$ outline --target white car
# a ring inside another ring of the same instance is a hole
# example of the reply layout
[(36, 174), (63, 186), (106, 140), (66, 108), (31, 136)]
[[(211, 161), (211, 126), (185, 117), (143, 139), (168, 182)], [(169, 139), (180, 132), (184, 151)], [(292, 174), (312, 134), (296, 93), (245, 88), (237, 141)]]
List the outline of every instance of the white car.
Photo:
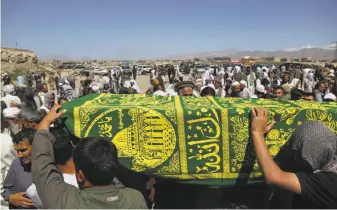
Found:
[(194, 68), (195, 73), (204, 73), (207, 69), (208, 67), (205, 65), (196, 65)]
[(107, 74), (109, 71), (106, 69), (102, 69), (96, 68), (95, 70), (94, 68), (94, 73), (97, 74)]
[(138, 68), (138, 72), (139, 70), (142, 74), (147, 73), (151, 73), (151, 71), (153, 68), (151, 66), (147, 65), (139, 65), (137, 66)]

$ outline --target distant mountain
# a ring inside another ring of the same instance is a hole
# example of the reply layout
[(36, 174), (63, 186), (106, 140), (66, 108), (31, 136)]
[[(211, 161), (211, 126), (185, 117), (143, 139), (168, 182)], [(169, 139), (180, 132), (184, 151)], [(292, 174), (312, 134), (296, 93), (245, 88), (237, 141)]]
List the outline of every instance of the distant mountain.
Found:
[(68, 61), (72, 60), (72, 58), (68, 56), (60, 54), (53, 54), (55, 55), (43, 56), (39, 57), (39, 60), (46, 61), (59, 60), (64, 61)]
[[(222, 56), (230, 57), (234, 60), (240, 59), (245, 56), (260, 57), (270, 57), (289, 58), (293, 58), (310, 57), (313, 59), (335, 59), (335, 49), (337, 45), (331, 45), (324, 47), (317, 47), (310, 45), (300, 48), (290, 48), (281, 50), (269, 51), (260, 51), (262, 50), (251, 51), (235, 49), (226, 49), (218, 51), (202, 52), (188, 53), (182, 54), (178, 54), (166, 56), (158, 59), (165, 59), (180, 60), (197, 58), (201, 59), (205, 59), (215, 57), (224, 57)], [(39, 60), (43, 60), (50, 61), (55, 60), (68, 61), (75, 60), (80, 61), (84, 61), (95, 60), (87, 56), (82, 56), (77, 58), (73, 58), (65, 55), (59, 54), (54, 55), (46, 56), (39, 57)]]
[(88, 61), (95, 60), (87, 56), (82, 56), (78, 58), (75, 60), (82, 61)]
[(334, 50), (317, 48), (306, 48), (304, 49), (297, 50), (291, 51), (282, 50), (272, 51), (243, 51), (235, 53), (228, 55), (233, 59), (239, 59), (245, 56), (262, 57), (269, 57), (290, 58), (299, 58), (310, 57), (313, 59), (334, 59), (335, 54)]
[(40, 57), (39, 60), (48, 61), (56, 60), (67, 61), (86, 61), (93, 60), (93, 59), (87, 56), (82, 56), (77, 58), (73, 58), (68, 56), (59, 54), (54, 54), (56, 55), (44, 56)]
[(260, 57), (270, 57), (289, 58), (293, 58), (310, 57), (313, 59), (334, 59), (335, 51), (331, 49), (326, 49), (311, 47), (309, 48), (294, 49), (290, 49), (271, 51), (242, 51), (235, 49), (228, 49), (220, 51), (206, 52), (202, 52), (186, 54), (181, 54), (168, 56), (162, 59), (191, 59), (195, 58), (206, 59), (212, 57), (228, 56), (235, 60), (240, 59), (245, 56)]
[(185, 59), (191, 59), (195, 58), (206, 59), (210, 57), (225, 56), (227, 56), (233, 54), (238, 53), (241, 51), (237, 49), (223, 49), (225, 50), (217, 51), (205, 52), (201, 52), (185, 54), (180, 54), (167, 56), (160, 59), (178, 59), (176, 60)]

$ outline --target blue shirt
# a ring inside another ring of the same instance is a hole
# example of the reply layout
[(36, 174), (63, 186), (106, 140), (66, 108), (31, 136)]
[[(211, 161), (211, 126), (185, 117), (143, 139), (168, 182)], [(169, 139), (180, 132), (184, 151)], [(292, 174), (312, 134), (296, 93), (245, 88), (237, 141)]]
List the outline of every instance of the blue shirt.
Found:
[(31, 186), (33, 182), (32, 181), (31, 173), (30, 171), (26, 171), (23, 166), (22, 166), (19, 158), (16, 158), (12, 163), (6, 176), (3, 186), (4, 190), (1, 194), (3, 198), (7, 201), (9, 200), (9, 196), (16, 193), (22, 192), (26, 192), (27, 188)]
[(18, 76), (17, 79), (17, 83), (20, 87), (21, 86), (24, 84), (24, 78), (22, 76)]

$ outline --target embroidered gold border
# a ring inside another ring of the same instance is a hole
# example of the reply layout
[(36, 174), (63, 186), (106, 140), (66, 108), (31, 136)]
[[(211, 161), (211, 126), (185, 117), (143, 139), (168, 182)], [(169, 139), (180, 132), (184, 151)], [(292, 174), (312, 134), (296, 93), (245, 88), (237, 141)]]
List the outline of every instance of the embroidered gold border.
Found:
[(89, 101), (87, 101), (81, 105), (77, 107), (74, 107), (73, 113), (74, 117), (74, 135), (79, 138), (82, 138), (81, 133), (81, 129), (80, 114), (80, 108), (86, 106), (90, 105), (94, 100), (98, 100), (100, 98), (104, 96), (104, 94), (100, 94), (100, 95), (93, 99)]
[(223, 161), (223, 174), (222, 178), (234, 178), (230, 172), (230, 157), (229, 138), (229, 128), (228, 109), (226, 109), (220, 106), (213, 97), (208, 97), (211, 102), (217, 107), (221, 110), (221, 115), (222, 135), (222, 146), (223, 146), (222, 150), (223, 154), (222, 153)]
[(186, 145), (185, 130), (184, 121), (184, 117), (183, 108), (179, 96), (175, 96), (174, 98), (176, 107), (177, 116), (178, 126), (177, 125), (178, 131), (178, 137), (179, 145), (180, 157), (181, 175), (178, 175), (183, 177), (188, 180), (188, 169), (187, 162)]
[[(238, 178), (239, 173), (210, 173), (208, 174), (190, 174), (172, 175), (166, 175), (162, 174), (159, 176), (165, 177), (183, 179), (181, 180), (192, 179), (234, 179)], [(249, 178), (259, 178), (263, 175), (262, 174), (261, 172), (257, 172), (249, 174)], [(247, 175), (248, 177), (248, 174), (244, 174)]]
[(74, 135), (79, 138), (81, 138), (81, 133), (80, 118), (79, 114), (80, 108), (81, 107), (75, 107), (73, 112), (75, 113), (73, 113), (74, 117)]

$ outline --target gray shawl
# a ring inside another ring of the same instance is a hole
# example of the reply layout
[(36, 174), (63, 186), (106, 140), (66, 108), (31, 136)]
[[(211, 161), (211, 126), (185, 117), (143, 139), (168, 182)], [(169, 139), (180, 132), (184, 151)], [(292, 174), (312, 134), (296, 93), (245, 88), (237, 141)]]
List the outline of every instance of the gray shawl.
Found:
[(337, 137), (335, 133), (328, 127), (322, 122), (316, 121), (307, 121), (303, 123), (303, 124), (296, 128), (291, 137), (291, 145), (292, 149), (299, 153), (302, 158), (309, 163), (312, 168), (314, 172), (327, 171), (337, 173)]

